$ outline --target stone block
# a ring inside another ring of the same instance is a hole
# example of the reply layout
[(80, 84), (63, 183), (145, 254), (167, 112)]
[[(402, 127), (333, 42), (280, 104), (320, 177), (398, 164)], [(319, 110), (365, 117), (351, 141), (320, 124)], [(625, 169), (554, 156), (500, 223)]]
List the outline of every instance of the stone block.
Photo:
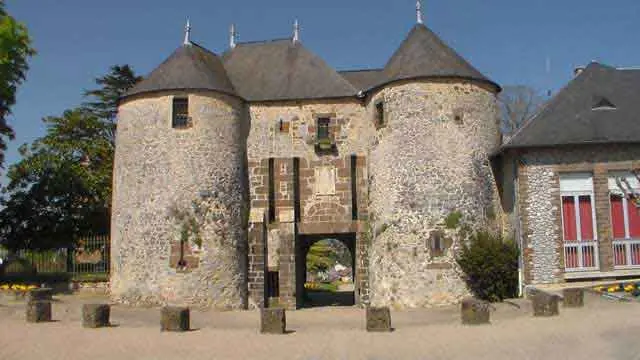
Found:
[(32, 323), (46, 322), (50, 322), (52, 318), (52, 306), (51, 301), (43, 300), (35, 300), (27, 302), (26, 307), (26, 321)]
[(286, 334), (286, 317), (284, 308), (261, 308), (261, 323), (260, 332), (264, 334)]
[(554, 316), (559, 315), (559, 309), (558, 304), (559, 300), (559, 296), (547, 293), (540, 291), (531, 297), (533, 312), (533, 316)]
[(580, 288), (575, 288), (571, 289), (563, 289), (563, 305), (566, 307), (571, 307), (576, 308), (584, 306), (584, 290)]
[(110, 325), (110, 306), (107, 304), (84, 304), (82, 308), (82, 326), (86, 328), (95, 328), (106, 327)]
[(161, 331), (172, 331), (179, 332), (188, 331), (190, 328), (190, 312), (189, 308), (183, 307), (174, 307), (169, 306), (161, 308)]
[(50, 301), (52, 300), (52, 296), (53, 290), (50, 288), (36, 288), (38, 289), (33, 289), (28, 292), (27, 296), (27, 300), (28, 302), (35, 301)]
[(391, 325), (391, 320), (390, 311), (388, 307), (366, 307), (366, 330), (369, 332), (388, 332), (392, 330)]
[(486, 324), (490, 324), (490, 315), (491, 305), (484, 301), (473, 298), (464, 298), (461, 303), (461, 319), (463, 324), (471, 325)]

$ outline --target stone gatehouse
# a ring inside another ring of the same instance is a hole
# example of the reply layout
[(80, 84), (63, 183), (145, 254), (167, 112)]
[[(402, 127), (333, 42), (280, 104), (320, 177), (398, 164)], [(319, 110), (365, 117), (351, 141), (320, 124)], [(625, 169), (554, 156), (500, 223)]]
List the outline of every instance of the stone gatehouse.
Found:
[(455, 241), (441, 239), (443, 219), (455, 211), (471, 224), (489, 227), (500, 211), (496, 187), (488, 156), (500, 147), (499, 118), (496, 96), (501, 88), (480, 73), (423, 24), (420, 18), (383, 69), (336, 71), (303, 45), (296, 25), (293, 38), (241, 43), (232, 31), (229, 50), (219, 56), (191, 41), (188, 28), (183, 45), (120, 100), (114, 175), (111, 294), (115, 300), (135, 304), (161, 304), (182, 303), (228, 309), (264, 306), (275, 300), (289, 308), (300, 307), (306, 274), (305, 256), (312, 242), (331, 237), (343, 242), (353, 255), (356, 303), (405, 307), (422, 307), (456, 302), (468, 293), (454, 261)]

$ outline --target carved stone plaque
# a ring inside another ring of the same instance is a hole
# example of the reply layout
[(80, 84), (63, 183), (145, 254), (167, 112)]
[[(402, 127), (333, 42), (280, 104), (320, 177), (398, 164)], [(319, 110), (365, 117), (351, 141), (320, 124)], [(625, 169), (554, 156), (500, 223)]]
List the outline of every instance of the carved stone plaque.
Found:
[(314, 169), (315, 171), (315, 191), (316, 195), (335, 195), (336, 168), (332, 166), (322, 166)]

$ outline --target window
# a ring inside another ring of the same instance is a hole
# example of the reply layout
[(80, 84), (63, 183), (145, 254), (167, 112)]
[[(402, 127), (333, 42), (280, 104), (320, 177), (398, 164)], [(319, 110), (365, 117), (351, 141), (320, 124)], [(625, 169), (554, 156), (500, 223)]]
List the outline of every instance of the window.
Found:
[(594, 97), (593, 106), (592, 105), (592, 110), (616, 110), (616, 106), (608, 99), (604, 97)]
[(610, 208), (611, 227), (613, 239), (614, 261), (614, 266), (620, 267), (629, 266), (640, 266), (640, 210), (632, 198), (640, 191), (640, 183), (636, 177), (630, 173), (623, 172), (619, 173), (611, 173), (608, 180), (609, 186)]
[(172, 128), (188, 128), (192, 126), (191, 119), (189, 116), (188, 107), (188, 98), (178, 97), (173, 99), (172, 114)]
[(330, 119), (328, 118), (318, 118), (317, 123), (317, 139), (320, 140), (328, 140), (330, 139), (329, 132), (329, 127)]
[(379, 102), (375, 104), (376, 113), (375, 124), (377, 129), (381, 128), (385, 126), (386, 126), (385, 117), (384, 103), (383, 102)]
[(595, 211), (593, 191), (593, 176), (588, 173), (573, 173), (560, 175), (561, 205), (565, 267), (568, 271), (598, 268), (597, 241), (597, 235), (595, 217)]

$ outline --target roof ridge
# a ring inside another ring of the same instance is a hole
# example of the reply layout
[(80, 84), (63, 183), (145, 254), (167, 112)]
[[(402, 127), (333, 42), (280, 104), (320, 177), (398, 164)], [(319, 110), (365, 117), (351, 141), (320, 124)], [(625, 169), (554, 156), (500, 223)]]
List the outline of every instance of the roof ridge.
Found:
[(355, 72), (369, 72), (378, 71), (382, 71), (385, 69), (383, 68), (374, 68), (370, 69), (359, 69), (341, 70), (335, 70), (340, 73)]
[(275, 38), (277, 39), (259, 40), (251, 41), (237, 42), (236, 44), (237, 46), (248, 45), (265, 44), (279, 42), (287, 41), (292, 42), (292, 38)]

